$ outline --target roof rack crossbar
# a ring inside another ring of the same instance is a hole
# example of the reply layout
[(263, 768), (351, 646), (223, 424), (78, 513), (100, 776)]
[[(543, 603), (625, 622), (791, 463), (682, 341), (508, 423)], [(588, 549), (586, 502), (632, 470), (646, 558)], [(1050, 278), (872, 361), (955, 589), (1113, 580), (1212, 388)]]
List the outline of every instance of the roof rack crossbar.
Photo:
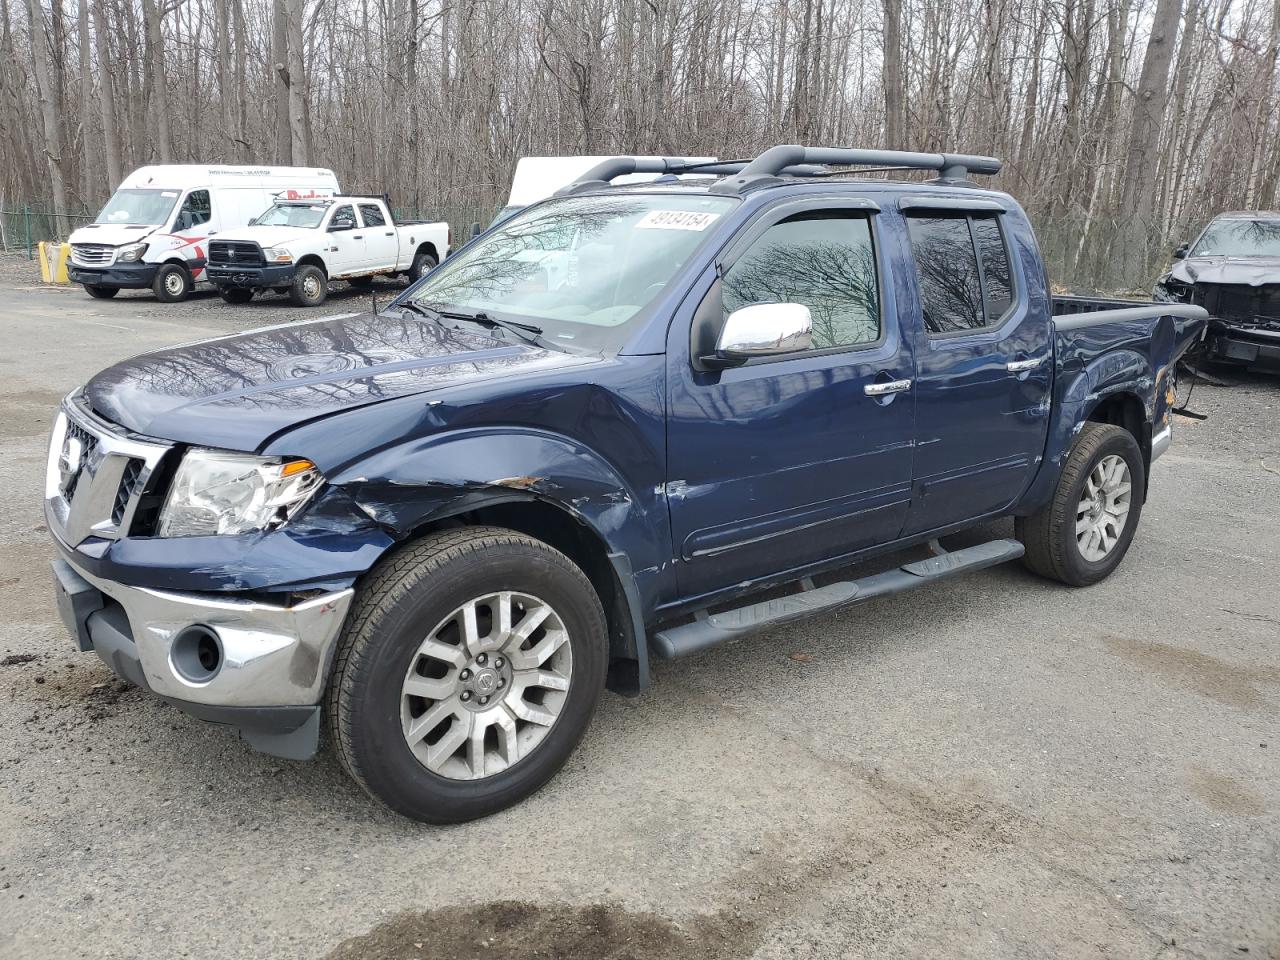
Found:
[[(639, 173), (652, 173), (662, 175), (672, 175), (693, 173), (726, 176), (742, 172), (754, 162), (750, 160), (710, 161), (684, 157), (654, 157), (616, 156), (601, 161), (583, 174), (574, 182), (556, 191), (555, 196), (570, 195), (609, 184), (614, 178)], [(824, 175), (824, 169), (818, 164), (798, 164), (787, 167), (780, 172), (790, 176), (813, 177)]]
[(909, 169), (936, 170), (941, 181), (966, 182), (970, 173), (995, 174), (1001, 169), (1001, 161), (993, 157), (958, 154), (942, 154), (889, 150), (819, 147), (805, 147), (797, 145), (780, 145), (768, 149), (730, 179), (722, 181), (711, 188), (714, 193), (738, 193), (750, 185), (774, 180), (797, 165), (844, 166), (886, 166)]

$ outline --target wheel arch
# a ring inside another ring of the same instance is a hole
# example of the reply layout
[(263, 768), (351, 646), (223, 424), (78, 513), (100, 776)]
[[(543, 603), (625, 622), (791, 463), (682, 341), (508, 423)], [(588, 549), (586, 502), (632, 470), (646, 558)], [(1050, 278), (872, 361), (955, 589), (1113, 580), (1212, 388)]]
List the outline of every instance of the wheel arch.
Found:
[(433, 241), (423, 241), (418, 243), (415, 249), (415, 257), (420, 254), (425, 253), (429, 254), (436, 259), (437, 265), (442, 261), (438, 250)]
[(320, 269), (327, 279), (329, 276), (327, 266), (322, 258), (318, 254), (310, 253), (298, 259), (295, 263), (295, 268), (308, 265), (316, 266)]
[(1099, 398), (1085, 414), (1083, 421), (1110, 424), (1123, 428), (1132, 435), (1142, 454), (1144, 471), (1144, 501), (1147, 493), (1151, 463), (1152, 445), (1152, 423), (1147, 414), (1146, 405), (1136, 392), (1128, 391), (1118, 391)]

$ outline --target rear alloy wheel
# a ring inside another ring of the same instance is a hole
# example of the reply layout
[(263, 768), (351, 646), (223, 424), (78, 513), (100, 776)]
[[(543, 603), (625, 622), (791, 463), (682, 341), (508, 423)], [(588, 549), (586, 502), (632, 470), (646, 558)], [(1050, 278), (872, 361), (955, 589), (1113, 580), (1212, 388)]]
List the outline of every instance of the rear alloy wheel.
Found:
[(1075, 586), (1084, 586), (1103, 580), (1119, 565), (1131, 543), (1140, 517), (1145, 483), (1144, 461), (1134, 436), (1120, 426), (1090, 422), (1082, 428), (1064, 466), (1051, 501), (1036, 514), (1015, 520), (1015, 532), (1026, 548), (1024, 562), (1033, 572)]
[(244, 304), (250, 302), (254, 295), (254, 291), (250, 289), (231, 287), (224, 287), (219, 289), (219, 294), (224, 301), (231, 304)]
[(91, 297), (98, 299), (109, 299), (115, 297), (119, 292), (120, 288), (116, 287), (89, 285), (85, 283), (84, 288)]
[(289, 293), (290, 300), (294, 305), (312, 307), (322, 304), (326, 299), (328, 290), (327, 279), (323, 271), (315, 265), (306, 264), (297, 268)]
[(154, 294), (161, 302), (170, 303), (183, 301), (189, 296), (192, 285), (191, 277), (185, 267), (174, 263), (165, 263), (160, 266), (153, 280), (152, 287)]
[(542, 542), (506, 529), (474, 527), (436, 533), (390, 557), (360, 588), (336, 656), (327, 711), (339, 756), (346, 769), (370, 794), (401, 814), (426, 822), (453, 823), (485, 816), (518, 802), (554, 776), (578, 743), (595, 709), (607, 669), (608, 637), (602, 607), (588, 578), (567, 557)]

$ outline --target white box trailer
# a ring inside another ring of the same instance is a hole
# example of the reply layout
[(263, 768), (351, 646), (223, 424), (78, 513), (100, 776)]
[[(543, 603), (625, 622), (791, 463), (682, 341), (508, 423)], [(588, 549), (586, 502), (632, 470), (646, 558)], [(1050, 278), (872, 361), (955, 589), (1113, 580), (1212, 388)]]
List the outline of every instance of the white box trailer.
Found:
[(111, 298), (121, 289), (151, 289), (162, 302), (183, 300), (204, 276), (208, 238), (228, 229), (243, 227), (273, 204), (276, 198), (303, 199), (330, 197), (340, 191), (333, 171), (319, 168), (198, 165), (145, 165), (127, 176), (93, 223), (72, 232), (69, 279), (82, 284), (92, 297)]

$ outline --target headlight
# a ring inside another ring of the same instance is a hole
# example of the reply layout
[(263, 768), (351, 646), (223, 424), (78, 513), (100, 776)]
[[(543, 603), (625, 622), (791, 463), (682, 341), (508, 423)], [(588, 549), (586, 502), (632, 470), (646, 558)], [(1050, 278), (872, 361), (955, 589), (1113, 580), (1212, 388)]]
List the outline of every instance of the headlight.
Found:
[(200, 536), (243, 533), (274, 528), (284, 523), (302, 507), (322, 484), (324, 478), (314, 464), (304, 459), (265, 458), (193, 448), (187, 453), (178, 469), (160, 517), (158, 534), (162, 537)]
[(291, 253), (283, 246), (268, 247), (264, 251), (265, 258), (268, 262), (283, 263), (291, 263), (293, 259)]
[(123, 247), (118, 251), (116, 260), (120, 263), (126, 263), (139, 261), (145, 253), (148, 245), (145, 243), (138, 243)]

